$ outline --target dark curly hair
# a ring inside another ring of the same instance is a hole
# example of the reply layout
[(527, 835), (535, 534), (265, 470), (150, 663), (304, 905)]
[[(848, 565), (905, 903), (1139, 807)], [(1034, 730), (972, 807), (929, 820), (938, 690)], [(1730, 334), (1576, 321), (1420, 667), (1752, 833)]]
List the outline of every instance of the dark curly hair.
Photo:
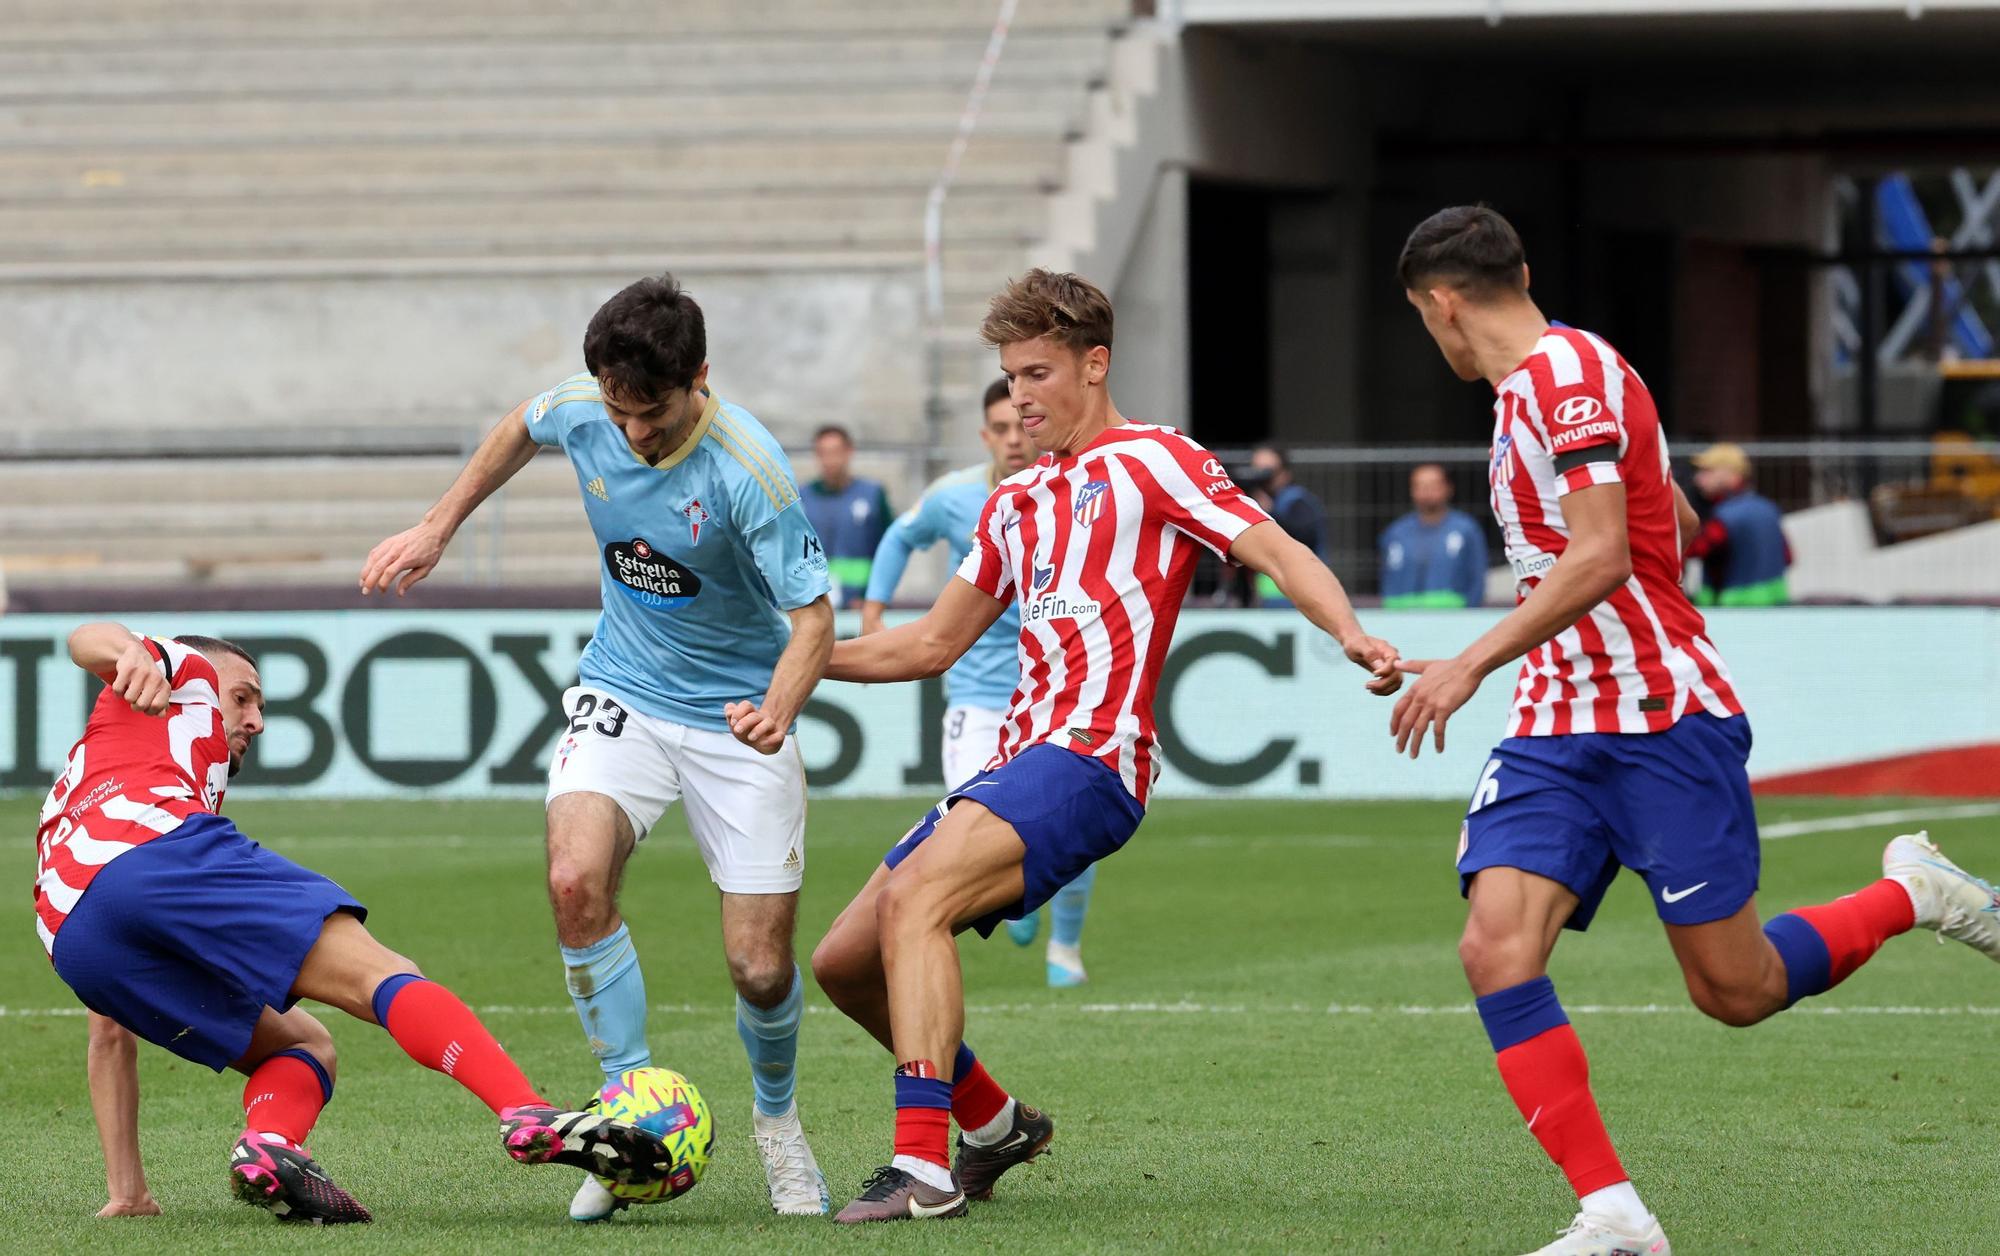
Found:
[(603, 304), (588, 323), (583, 346), (586, 367), (604, 389), (633, 402), (654, 402), (671, 392), (689, 388), (708, 355), (702, 310), (670, 273), (635, 281)]

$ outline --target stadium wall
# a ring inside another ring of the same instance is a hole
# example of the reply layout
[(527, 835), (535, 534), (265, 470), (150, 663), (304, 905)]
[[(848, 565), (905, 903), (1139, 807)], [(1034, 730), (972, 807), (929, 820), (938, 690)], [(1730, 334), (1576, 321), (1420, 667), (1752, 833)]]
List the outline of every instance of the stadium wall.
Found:
[[(250, 613), (124, 618), (138, 628), (228, 635), (262, 657), (269, 727), (239, 785), (247, 793), (304, 796), (539, 796), (566, 686), (595, 617), (583, 611), (395, 611), (364, 613)], [(2000, 608), (1809, 608), (1715, 612), (1712, 635), (1731, 663), (1757, 732), (1751, 772), (1765, 792), (2000, 795)], [(1163, 796), (1243, 795), (1335, 799), (1378, 797), (1458, 799), (1466, 795), (1502, 728), (1512, 684), (1496, 676), (1452, 722), (1446, 752), (1398, 760), (1386, 735), (1389, 704), (1364, 695), (1359, 675), (1320, 634), (1289, 613), (1192, 610), (1184, 616), (1162, 680), (1158, 710), (1168, 765), (1157, 787)], [(799, 732), (814, 791), (833, 797), (936, 792), (942, 691), (936, 684), (868, 687), (829, 682), (819, 689)], [(94, 684), (67, 663), (62, 648), (72, 617), (23, 614), (0, 622), (0, 787), (40, 793), (81, 729)], [(1473, 638), (1498, 612), (1376, 612), (1367, 621), (1411, 657), (1447, 655)]]
[[(643, 272), (636, 265), (594, 274), (395, 274), (11, 284), (0, 310), (0, 378), (10, 379), (12, 412), (45, 424), (44, 442), (84, 448), (134, 434), (143, 442), (160, 430), (192, 429), (238, 444), (263, 437), (282, 447), (287, 432), (352, 430), (354, 445), (366, 448), (384, 429), (413, 427), (483, 430), (522, 401), (582, 368), (582, 331), (602, 301)], [(730, 271), (710, 265), (681, 275), (705, 310), (714, 378), (723, 395), (748, 407), (788, 441), (803, 442), (820, 422), (844, 421), (877, 443), (922, 441), (922, 396), (907, 350), (920, 334), (916, 271), (849, 269), (790, 273), (781, 284), (752, 269)], [(35, 436), (22, 430), (4, 434), (11, 442)]]

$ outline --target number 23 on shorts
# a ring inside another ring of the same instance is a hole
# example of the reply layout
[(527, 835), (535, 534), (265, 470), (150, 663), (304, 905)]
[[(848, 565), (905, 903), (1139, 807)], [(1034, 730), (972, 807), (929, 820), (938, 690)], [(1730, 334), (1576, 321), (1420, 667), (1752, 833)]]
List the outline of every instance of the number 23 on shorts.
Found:
[[(578, 694), (575, 709), (570, 713), (569, 734), (576, 735), (591, 729), (606, 737), (616, 738), (623, 731), (627, 717), (627, 711), (611, 697), (584, 690)], [(594, 724), (590, 721), (594, 715), (599, 717)]]

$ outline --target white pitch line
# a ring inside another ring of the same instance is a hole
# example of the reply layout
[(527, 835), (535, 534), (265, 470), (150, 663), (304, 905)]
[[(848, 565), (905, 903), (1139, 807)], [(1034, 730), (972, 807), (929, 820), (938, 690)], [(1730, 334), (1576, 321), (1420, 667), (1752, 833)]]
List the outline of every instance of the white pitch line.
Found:
[(1880, 811), (1778, 823), (1760, 827), (1760, 836), (1765, 840), (1778, 840), (1812, 833), (1842, 831), (1900, 824), (1916, 821), (2000, 816), (2000, 803), (1975, 803), (1960, 805)]
[[(1256, 1006), (1238, 1003), (1216, 1004), (1188, 1001), (1150, 1002), (1086, 1003), (1048, 1002), (969, 1006), (968, 1015), (1073, 1013), (1088, 1016), (1152, 1015), (1385, 1017), (1471, 1016), (1476, 1010), (1473, 1004), (1430, 1005), (1282, 1004)], [(1791, 1009), (1791, 1014), (1842, 1016), (2000, 1017), (2000, 1005), (1921, 1006), (1907, 1005), (1822, 1006), (1803, 1004)], [(1613, 1016), (1699, 1015), (1693, 1005), (1682, 1003), (1636, 1005), (1566, 1004), (1564, 1011), (1572, 1015)], [(475, 1010), (487, 1016), (575, 1015), (572, 1005), (486, 1005)], [(79, 1006), (52, 1008), (0, 1007), (0, 1019), (39, 1019), (83, 1017), (86, 1009)], [(720, 1017), (734, 1013), (733, 1005), (654, 1004), (651, 1012)], [(805, 1010), (813, 1014), (835, 1014), (837, 1009), (821, 1004), (809, 1004)]]

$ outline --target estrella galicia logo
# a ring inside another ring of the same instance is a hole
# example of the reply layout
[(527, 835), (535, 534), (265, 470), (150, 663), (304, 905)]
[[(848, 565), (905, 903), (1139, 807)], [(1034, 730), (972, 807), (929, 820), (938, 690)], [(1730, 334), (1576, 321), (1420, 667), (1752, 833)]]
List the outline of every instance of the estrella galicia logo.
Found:
[(1091, 480), (1077, 490), (1073, 511), (1077, 524), (1087, 528), (1102, 515), (1110, 488), (1109, 481)]
[(655, 609), (676, 610), (690, 602), (700, 592), (701, 582), (691, 569), (670, 556), (658, 551), (642, 537), (626, 542), (616, 542), (606, 546), (604, 552), (607, 571), (623, 593), (642, 605)]

